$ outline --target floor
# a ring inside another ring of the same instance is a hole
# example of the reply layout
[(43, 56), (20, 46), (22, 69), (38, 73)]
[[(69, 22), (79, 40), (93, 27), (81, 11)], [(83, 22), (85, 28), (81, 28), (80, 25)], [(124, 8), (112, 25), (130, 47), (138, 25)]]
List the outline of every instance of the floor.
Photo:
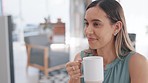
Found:
[(14, 56), (14, 66), (15, 70), (14, 68), (15, 72), (14, 70), (15, 74), (15, 83), (38, 83), (38, 78), (39, 78), (38, 74), (38, 70), (34, 68), (30, 67), (29, 68), (27, 73), (26, 68), (26, 63), (27, 59), (26, 50), (24, 44), (22, 44), (18, 42), (14, 42), (13, 44)]
[[(27, 72), (26, 67), (26, 60), (27, 62), (26, 50), (24, 44), (17, 42), (13, 42), (14, 57), (14, 61), (15, 75), (15, 83), (40, 83), (38, 82), (39, 80), (38, 70), (34, 68), (30, 67), (29, 68)], [(136, 51), (142, 54), (146, 57), (148, 57), (148, 39), (144, 39), (146, 40), (142, 40), (136, 41)], [(80, 42), (83, 43), (83, 44), (80, 44), (81, 45), (80, 46), (73, 47), (72, 45), (73, 48), (71, 48), (72, 52), (71, 50), (71, 60), (73, 60), (75, 54), (81, 50), (87, 47), (88, 46), (85, 46), (84, 47), (84, 42)], [(146, 38), (148, 38), (147, 36)], [(54, 45), (53, 47), (55, 47)], [(81, 46), (82, 45), (83, 45), (83, 46)]]

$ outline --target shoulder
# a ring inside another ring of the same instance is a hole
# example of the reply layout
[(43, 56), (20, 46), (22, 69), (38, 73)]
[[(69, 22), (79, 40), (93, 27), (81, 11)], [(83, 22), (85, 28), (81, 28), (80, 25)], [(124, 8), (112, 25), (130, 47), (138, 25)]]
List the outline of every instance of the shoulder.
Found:
[(140, 61), (144, 61), (142, 60), (147, 61), (147, 58), (143, 55), (139, 53), (136, 52), (132, 55), (134, 56), (131, 56), (130, 61), (136, 61), (134, 60), (138, 61), (136, 60)]
[(134, 53), (136, 54), (133, 54), (133, 57), (132, 55), (129, 62), (129, 66), (134, 66), (143, 65), (147, 65), (148, 63), (148, 61), (146, 57), (138, 53)]
[(88, 49), (85, 49), (83, 50), (77, 54), (75, 56), (75, 60), (74, 58), (75, 62), (77, 60), (82, 60), (83, 57), (92, 56), (93, 55), (92, 50)]
[(131, 78), (131, 81), (134, 83), (147, 83), (148, 81), (147, 79), (148, 75), (148, 70), (147, 72), (148, 68), (148, 62), (147, 58), (142, 55), (138, 53), (136, 53), (132, 56), (131, 57), (129, 63), (129, 70)]

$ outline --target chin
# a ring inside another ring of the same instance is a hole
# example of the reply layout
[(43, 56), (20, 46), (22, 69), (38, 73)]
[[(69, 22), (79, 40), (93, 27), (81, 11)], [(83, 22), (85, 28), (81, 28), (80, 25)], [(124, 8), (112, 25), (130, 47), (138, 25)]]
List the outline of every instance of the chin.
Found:
[(89, 48), (93, 49), (97, 49), (97, 47), (95, 46), (89, 45)]
[(89, 46), (91, 49), (95, 49), (98, 48), (98, 43), (96, 42), (88, 42)]

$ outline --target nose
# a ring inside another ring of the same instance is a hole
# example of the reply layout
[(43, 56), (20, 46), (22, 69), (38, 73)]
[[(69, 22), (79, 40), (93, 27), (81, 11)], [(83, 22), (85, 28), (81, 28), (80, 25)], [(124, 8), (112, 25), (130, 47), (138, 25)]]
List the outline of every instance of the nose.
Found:
[(88, 34), (89, 35), (94, 33), (92, 28), (91, 27), (87, 27), (86, 30), (86, 34)]

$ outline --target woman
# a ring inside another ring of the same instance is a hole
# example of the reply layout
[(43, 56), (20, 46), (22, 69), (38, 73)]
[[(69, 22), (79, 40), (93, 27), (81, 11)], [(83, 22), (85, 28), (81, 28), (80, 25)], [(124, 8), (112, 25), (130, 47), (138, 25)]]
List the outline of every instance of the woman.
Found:
[(83, 57), (94, 56), (102, 56), (104, 61), (104, 82), (102, 83), (148, 83), (148, 63), (146, 58), (140, 54), (136, 52), (135, 52), (130, 40), (129, 39), (126, 27), (126, 24), (123, 10), (121, 6), (117, 1), (113, 0), (100, 0), (92, 2), (88, 7), (87, 7), (84, 20), (85, 20), (85, 33), (88, 40), (89, 45), (90, 49), (82, 51), (76, 55), (74, 60), (73, 62), (69, 62), (66, 64), (66, 68), (68, 73), (70, 77), (69, 83), (84, 83), (83, 78), (81, 80), (81, 62), (83, 58)]

